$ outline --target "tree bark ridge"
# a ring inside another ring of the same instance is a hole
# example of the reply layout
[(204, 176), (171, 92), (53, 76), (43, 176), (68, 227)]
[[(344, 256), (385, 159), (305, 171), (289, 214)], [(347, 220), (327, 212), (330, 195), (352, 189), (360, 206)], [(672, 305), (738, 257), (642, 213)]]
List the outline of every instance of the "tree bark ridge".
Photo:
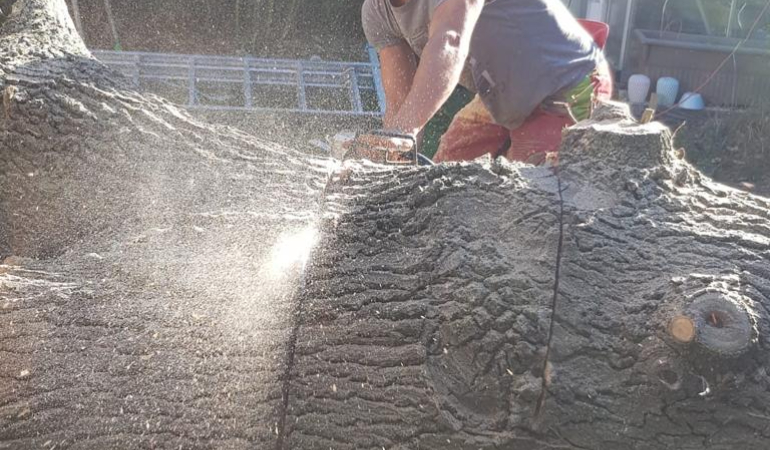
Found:
[[(551, 447), (642, 450), (696, 448), (765, 450), (768, 440), (770, 296), (770, 206), (769, 201), (714, 184), (676, 156), (669, 131), (657, 124), (640, 125), (600, 110), (593, 120), (568, 129), (561, 152), (560, 182), (551, 170), (497, 160), (403, 169), (315, 158), (239, 132), (197, 121), (163, 100), (133, 91), (130, 83), (89, 56), (62, 10), (63, 1), (22, 0), (15, 16), (0, 27), (0, 60), (3, 113), (0, 117), (0, 240), (5, 258), (0, 274), (0, 442), (12, 448), (338, 448), (533, 449)], [(672, 317), (687, 316), (700, 328), (693, 344), (674, 341), (667, 329)], [(552, 308), (559, 236), (563, 239), (557, 310)], [(539, 421), (533, 416), (539, 396), (548, 395)], [(546, 365), (549, 327), (554, 329)]]

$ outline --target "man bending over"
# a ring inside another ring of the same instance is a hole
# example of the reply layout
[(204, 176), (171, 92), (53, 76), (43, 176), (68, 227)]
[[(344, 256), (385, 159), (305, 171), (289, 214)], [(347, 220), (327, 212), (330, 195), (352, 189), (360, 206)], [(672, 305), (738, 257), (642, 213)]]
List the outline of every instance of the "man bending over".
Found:
[(612, 83), (608, 67), (600, 48), (559, 0), (366, 0), (362, 8), (363, 27), (368, 40), (379, 52), (386, 100), (385, 129), (416, 136), (446, 101), (458, 83), (476, 93), (475, 98), (456, 114), (448, 130), (442, 137), (435, 161), (469, 160), (487, 153), (515, 160), (540, 162), (546, 153), (558, 150), (562, 128), (588, 117), (593, 100), (611, 97)]

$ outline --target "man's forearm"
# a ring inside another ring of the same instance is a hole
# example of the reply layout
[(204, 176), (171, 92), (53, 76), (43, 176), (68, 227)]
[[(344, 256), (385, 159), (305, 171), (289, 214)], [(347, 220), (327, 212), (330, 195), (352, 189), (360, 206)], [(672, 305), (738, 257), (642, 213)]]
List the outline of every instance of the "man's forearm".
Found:
[(448, 34), (430, 40), (423, 51), (423, 56), (408, 95), (401, 105), (396, 114), (386, 118), (386, 127), (416, 134), (441, 107), (451, 94), (460, 79), (467, 55), (467, 50), (462, 44), (459, 37)]
[(435, 9), (431, 25), (429, 40), (422, 53), (422, 57), (409, 92), (398, 112), (386, 126), (408, 133), (418, 133), (449, 97), (459, 81), (469, 50), (472, 34), (484, 5), (484, 0), (448, 0)]

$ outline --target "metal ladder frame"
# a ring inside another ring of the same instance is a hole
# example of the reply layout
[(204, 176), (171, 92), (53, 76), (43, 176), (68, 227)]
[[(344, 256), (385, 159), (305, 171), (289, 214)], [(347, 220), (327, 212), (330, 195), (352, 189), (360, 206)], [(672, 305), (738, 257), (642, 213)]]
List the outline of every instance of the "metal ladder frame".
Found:
[[(185, 108), (232, 111), (281, 112), (351, 116), (382, 117), (385, 109), (385, 100), (377, 52), (371, 46), (368, 50), (370, 62), (352, 62), (274, 59), (202, 55), (189, 55), (141, 52), (120, 52), (100, 50), (92, 51), (93, 55), (111, 68), (126, 75), (139, 87), (147, 80), (167, 82), (181, 88), (181, 82), (186, 83), (187, 97)], [(264, 86), (296, 86), (296, 105), (287, 108), (260, 106), (254, 96), (256, 88)], [(202, 82), (215, 84), (219, 87), (240, 85), (243, 103), (224, 105), (207, 104), (199, 86)], [(308, 88), (314, 88), (328, 92), (345, 91), (350, 109), (327, 109), (314, 106), (309, 99)], [(376, 96), (376, 108), (366, 108), (363, 93), (372, 90)]]

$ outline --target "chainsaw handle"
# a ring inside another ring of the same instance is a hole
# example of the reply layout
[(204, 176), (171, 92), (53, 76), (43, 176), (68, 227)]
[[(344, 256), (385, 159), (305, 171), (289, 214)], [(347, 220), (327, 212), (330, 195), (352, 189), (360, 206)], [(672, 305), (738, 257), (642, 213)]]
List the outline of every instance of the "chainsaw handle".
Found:
[[(413, 152), (414, 156), (414, 165), (425, 165), (424, 160), (426, 158), (420, 158), (420, 155), (417, 149), (417, 143), (416, 139), (414, 135), (400, 132), (383, 129), (377, 129), (369, 132), (368, 134), (378, 136), (389, 138), (405, 139), (406, 140), (411, 141), (411, 148), (410, 152)], [(393, 163), (387, 160), (387, 153), (386, 155), (386, 163)]]
[[(433, 165), (433, 162), (427, 157), (420, 154), (417, 150), (417, 142), (414, 135), (379, 129), (369, 131), (363, 134), (379, 137), (386, 138), (404, 139), (409, 145), (410, 150), (387, 150), (383, 149), (384, 164), (399, 165), (409, 164), (418, 165)], [(355, 142), (357, 141), (360, 134), (356, 134), (352, 142), (354, 143), (346, 150), (342, 156), (342, 160), (348, 159), (349, 156), (358, 152)], [(391, 154), (409, 155), (409, 159), (390, 159)]]
[(396, 131), (392, 131), (383, 129), (377, 129), (369, 132), (367, 134), (391, 138), (396, 138), (405, 139), (411, 141), (412, 147), (416, 147), (417, 142), (415, 136), (405, 133), (401, 133)]

